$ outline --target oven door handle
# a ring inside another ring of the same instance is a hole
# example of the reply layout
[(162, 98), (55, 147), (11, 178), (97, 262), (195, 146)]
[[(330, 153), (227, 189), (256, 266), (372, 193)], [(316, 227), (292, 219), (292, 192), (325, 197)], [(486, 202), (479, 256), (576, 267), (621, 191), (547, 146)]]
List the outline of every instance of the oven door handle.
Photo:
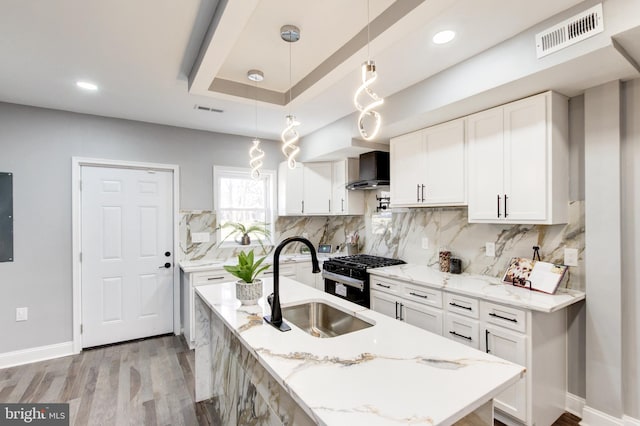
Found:
[(322, 277), (329, 280), (360, 289), (358, 290), (363, 291), (365, 286), (365, 281), (326, 271), (322, 271)]

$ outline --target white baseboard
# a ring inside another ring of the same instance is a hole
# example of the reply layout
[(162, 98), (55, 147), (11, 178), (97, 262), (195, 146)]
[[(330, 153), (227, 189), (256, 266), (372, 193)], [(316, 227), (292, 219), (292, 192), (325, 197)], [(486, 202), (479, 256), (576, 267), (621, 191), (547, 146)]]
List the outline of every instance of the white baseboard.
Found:
[(624, 426), (640, 426), (640, 419), (633, 418), (629, 416), (623, 416), (623, 418)]
[(41, 361), (67, 356), (73, 354), (73, 341), (32, 348), (10, 352), (0, 354), (0, 369)]
[(583, 416), (583, 409), (586, 404), (586, 402), (584, 398), (575, 395), (567, 392), (566, 396), (565, 405), (565, 410), (570, 413), (580, 418), (584, 417)]
[(583, 415), (582, 419), (580, 423), (581, 426), (624, 426), (623, 420), (610, 415), (603, 412), (595, 409), (588, 406), (583, 407)]

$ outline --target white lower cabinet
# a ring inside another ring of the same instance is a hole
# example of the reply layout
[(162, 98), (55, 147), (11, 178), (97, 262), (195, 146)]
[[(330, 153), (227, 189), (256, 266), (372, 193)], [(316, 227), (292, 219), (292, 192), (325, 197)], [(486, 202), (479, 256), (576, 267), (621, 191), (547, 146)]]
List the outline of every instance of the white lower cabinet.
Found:
[(371, 275), (371, 309), (381, 313), (409, 323), (525, 367), (527, 372), (521, 379), (494, 399), (495, 417), (506, 425), (548, 426), (564, 413), (566, 393), (566, 332), (566, 311), (562, 309), (551, 313), (537, 312), (487, 301), (473, 296), (463, 295), (401, 280)]
[[(481, 344), (481, 349), (500, 358), (507, 360), (520, 365), (527, 366), (527, 336), (523, 334), (497, 326), (491, 325), (483, 325), (481, 332), (483, 338)], [(504, 412), (524, 422), (527, 420), (527, 377), (526, 375), (514, 385), (494, 399), (495, 407)]]

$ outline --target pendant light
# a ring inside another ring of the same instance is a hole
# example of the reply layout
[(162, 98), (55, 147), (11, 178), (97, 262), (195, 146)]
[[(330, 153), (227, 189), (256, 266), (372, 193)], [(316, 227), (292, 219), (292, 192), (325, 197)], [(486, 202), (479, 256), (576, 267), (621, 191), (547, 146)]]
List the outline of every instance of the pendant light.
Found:
[(262, 71), (253, 69), (248, 71), (247, 78), (255, 83), (255, 124), (256, 136), (252, 141), (252, 145), (249, 151), (249, 155), (250, 159), (249, 163), (251, 168), (251, 177), (255, 180), (260, 179), (260, 172), (263, 165), (263, 159), (265, 155), (263, 151), (260, 147), (260, 141), (257, 136), (258, 129), (257, 118), (258, 114), (257, 91), (257, 83), (264, 79), (264, 75)]
[(288, 167), (293, 170), (296, 166), (296, 162), (295, 158), (301, 150), (296, 144), (299, 139), (299, 135), (296, 129), (300, 124), (291, 112), (292, 90), (292, 73), (291, 69), (292, 65), (291, 48), (292, 43), (297, 42), (300, 38), (300, 29), (292, 25), (284, 25), (280, 30), (281, 39), (290, 44), (289, 45), (289, 106), (288, 104), (289, 112), (286, 118), (286, 128), (281, 132), (282, 147), (282, 151), (287, 159)]
[[(374, 83), (377, 78), (376, 66), (374, 61), (370, 59), (370, 35), (369, 0), (367, 0), (367, 60), (362, 64), (361, 71), (361, 77), (362, 83), (354, 95), (354, 105), (360, 113), (358, 119), (358, 129), (360, 134), (365, 140), (370, 141), (378, 134), (381, 124), (381, 115), (373, 109), (383, 104), (384, 100), (371, 90), (370, 85)], [(362, 92), (366, 92), (372, 102), (367, 105), (361, 104), (358, 99)], [(367, 118), (374, 121), (372, 125), (366, 126), (365, 122)]]

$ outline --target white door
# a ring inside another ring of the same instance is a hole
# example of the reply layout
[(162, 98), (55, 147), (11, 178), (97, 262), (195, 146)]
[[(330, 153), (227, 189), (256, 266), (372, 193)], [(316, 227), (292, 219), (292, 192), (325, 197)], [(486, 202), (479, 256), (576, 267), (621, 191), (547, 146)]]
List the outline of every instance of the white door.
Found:
[(505, 168), (506, 220), (521, 221), (543, 220), (547, 219), (547, 169), (546, 96), (537, 96), (507, 105), (504, 110)]
[(504, 219), (503, 212), (504, 205), (503, 176), (503, 108), (499, 107), (470, 116), (467, 121), (468, 129), (468, 213), (470, 222), (476, 220), (493, 222)]
[(332, 175), (332, 166), (330, 162), (322, 162), (318, 163), (305, 163), (303, 175), (304, 199), (304, 214), (329, 214), (331, 210), (332, 187), (331, 183)]
[(173, 332), (173, 222), (172, 217), (173, 205), (172, 172), (81, 166), (82, 187), (81, 194), (82, 305), (83, 347), (88, 347)]
[(391, 177), (390, 181), (391, 201), (392, 205), (403, 206), (403, 205), (410, 206), (422, 204), (422, 189), (421, 185), (425, 184), (424, 174), (425, 160), (425, 153), (423, 131), (419, 131), (391, 139), (390, 145), (390, 173)]
[(451, 122), (429, 128), (424, 131), (424, 137), (426, 153), (425, 182), (424, 196), (426, 204), (465, 204), (465, 163), (464, 120), (460, 119)]

